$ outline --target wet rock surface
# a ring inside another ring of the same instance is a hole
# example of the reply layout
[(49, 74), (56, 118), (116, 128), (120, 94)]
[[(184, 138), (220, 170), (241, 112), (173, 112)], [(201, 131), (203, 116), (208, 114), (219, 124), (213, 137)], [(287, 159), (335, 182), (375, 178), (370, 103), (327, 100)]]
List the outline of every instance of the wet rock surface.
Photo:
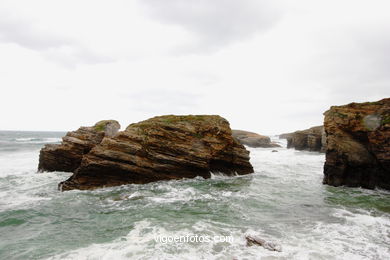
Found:
[(251, 246), (255, 245), (264, 247), (266, 249), (272, 251), (282, 252), (282, 248), (281, 245), (278, 244), (270, 241), (267, 241), (257, 236), (251, 235), (246, 235), (245, 238), (247, 242), (247, 246)]

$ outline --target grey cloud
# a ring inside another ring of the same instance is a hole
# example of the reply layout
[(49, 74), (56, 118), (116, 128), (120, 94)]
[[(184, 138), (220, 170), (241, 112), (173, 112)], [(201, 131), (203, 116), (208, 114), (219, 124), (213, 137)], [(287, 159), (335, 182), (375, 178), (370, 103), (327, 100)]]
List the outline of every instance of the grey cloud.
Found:
[(178, 25), (195, 34), (198, 38), (198, 42), (191, 46), (188, 46), (180, 51), (202, 51), (204, 52), (217, 50), (220, 47), (250, 36), (259, 31), (263, 31), (272, 27), (279, 19), (281, 15), (280, 10), (271, 5), (270, 1), (256, 0), (199, 0), (195, 1), (173, 0), (140, 0), (140, 4), (146, 8), (147, 12), (151, 17), (170, 24)]
[(25, 21), (18, 21), (10, 18), (3, 14), (0, 20), (0, 40), (3, 42), (14, 43), (19, 45), (23, 47), (35, 50), (46, 50), (50, 48), (55, 48), (71, 44), (68, 40), (57, 36), (49, 35), (48, 34), (33, 28), (33, 27), (29, 22)]
[(40, 52), (47, 59), (60, 64), (66, 67), (73, 67), (79, 63), (90, 64), (103, 63), (112, 61), (112, 59), (108, 57), (94, 53), (78, 43), (70, 39), (34, 28), (28, 21), (17, 21), (6, 16), (5, 14), (0, 17), (0, 42), (13, 43), (25, 48)]

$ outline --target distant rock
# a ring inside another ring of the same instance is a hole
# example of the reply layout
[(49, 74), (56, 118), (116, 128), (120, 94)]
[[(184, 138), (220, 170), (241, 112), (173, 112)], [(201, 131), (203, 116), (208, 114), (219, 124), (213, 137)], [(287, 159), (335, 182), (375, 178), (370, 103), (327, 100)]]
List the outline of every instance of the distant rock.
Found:
[(294, 133), (284, 133), (279, 135), (279, 139), (287, 139)]
[(273, 142), (272, 143), (270, 137), (266, 136), (260, 135), (256, 133), (240, 130), (232, 130), (233, 137), (238, 140), (241, 144), (246, 145), (250, 147), (256, 148), (259, 147), (265, 148), (276, 147), (282, 147), (278, 144)]
[(249, 161), (249, 151), (234, 139), (228, 121), (220, 116), (203, 115), (199, 116), (176, 116), (170, 115), (156, 117), (137, 123), (129, 125), (126, 130), (120, 132), (113, 137), (106, 137), (88, 153), (84, 155), (80, 166), (69, 179), (59, 184), (60, 190), (83, 189), (92, 189), (133, 183), (140, 184), (163, 180), (169, 180), (185, 178), (193, 178), (199, 176), (206, 178), (212, 177), (210, 172), (220, 172), (229, 175), (253, 173), (253, 168)]
[(342, 106), (334, 106), (324, 113), (325, 117), (325, 130), (327, 137), (326, 162), (324, 168), (324, 184), (328, 184), (334, 186), (344, 185), (354, 187), (360, 186), (364, 188), (373, 188), (378, 187), (390, 190), (390, 97), (377, 102), (353, 103)]
[(118, 122), (114, 120), (103, 120), (90, 127), (80, 127), (77, 131), (68, 132), (65, 137), (62, 138), (62, 144), (48, 144), (43, 147), (40, 152), (38, 169), (40, 172), (47, 171), (57, 171), (72, 172), (78, 168), (80, 164), (83, 155), (87, 153), (96, 145), (100, 143), (105, 136), (111, 137), (115, 135), (121, 127)]
[(314, 151), (323, 152), (325, 151), (326, 141), (325, 134), (323, 126), (317, 126), (304, 130), (298, 131), (291, 133), (286, 133), (278, 136), (279, 138), (283, 138), (287, 139), (287, 148), (294, 148), (297, 150), (301, 150)]

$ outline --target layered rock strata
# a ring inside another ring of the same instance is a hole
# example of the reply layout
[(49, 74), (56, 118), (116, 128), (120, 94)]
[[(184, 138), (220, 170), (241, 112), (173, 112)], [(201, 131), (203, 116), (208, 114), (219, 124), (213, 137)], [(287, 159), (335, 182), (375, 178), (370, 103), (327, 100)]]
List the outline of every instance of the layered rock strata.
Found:
[(39, 159), (38, 171), (42, 172), (47, 171), (57, 171), (72, 172), (80, 166), (81, 160), (84, 154), (88, 153), (91, 149), (102, 141), (105, 136), (110, 137), (114, 136), (120, 128), (120, 126), (118, 122), (114, 120), (103, 120), (90, 127), (80, 127), (77, 131), (68, 132), (62, 139), (62, 144), (47, 144), (41, 149)]
[(234, 139), (228, 121), (219, 116), (201, 115), (203, 116), (159, 116), (137, 123), (129, 125), (125, 130), (112, 137), (106, 137), (88, 153), (84, 155), (80, 166), (69, 179), (59, 184), (60, 190), (81, 189), (92, 189), (132, 183), (140, 184), (162, 180), (169, 180), (185, 178), (193, 178), (198, 176), (209, 178), (212, 172), (220, 172), (229, 175), (253, 173), (253, 168), (249, 161), (249, 152), (238, 142)]

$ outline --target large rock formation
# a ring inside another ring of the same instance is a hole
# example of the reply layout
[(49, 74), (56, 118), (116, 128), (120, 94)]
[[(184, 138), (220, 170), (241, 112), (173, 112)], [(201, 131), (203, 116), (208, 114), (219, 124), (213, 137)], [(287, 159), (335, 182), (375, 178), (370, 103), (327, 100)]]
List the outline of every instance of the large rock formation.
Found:
[(78, 189), (89, 189), (133, 183), (141, 184), (155, 181), (195, 177), (200, 176), (207, 178), (211, 176), (210, 172), (221, 172), (229, 175), (253, 173), (253, 169), (249, 161), (249, 152), (233, 138), (228, 121), (219, 116), (208, 116), (159, 116), (128, 126), (125, 131), (119, 132), (115, 137), (105, 137), (100, 144), (96, 145), (88, 154), (84, 155), (80, 166), (69, 179), (59, 184), (59, 188), (63, 190)]
[(305, 130), (297, 131), (292, 133), (288, 133), (280, 135), (279, 138), (283, 138), (287, 139), (287, 148), (294, 148), (298, 150), (318, 151), (323, 152), (325, 151), (326, 141), (323, 126), (316, 126)]
[(80, 166), (82, 156), (87, 153), (96, 145), (100, 143), (105, 136), (113, 137), (121, 127), (118, 122), (114, 120), (103, 120), (90, 127), (80, 127), (77, 131), (68, 132), (65, 137), (62, 138), (62, 144), (49, 144), (42, 148), (40, 152), (38, 169), (40, 172), (45, 171), (59, 171), (72, 172)]
[(326, 162), (324, 168), (324, 184), (336, 186), (344, 185), (353, 187), (360, 186), (366, 188), (380, 187), (381, 188), (390, 189), (390, 97), (377, 102), (357, 103), (353, 103), (342, 106), (334, 106), (324, 113), (325, 117), (325, 130), (327, 137)]
[(281, 147), (281, 146), (271, 141), (270, 137), (266, 136), (260, 135), (256, 133), (240, 130), (232, 130), (233, 137), (237, 139), (241, 144), (256, 148), (257, 147), (269, 148), (270, 147)]

